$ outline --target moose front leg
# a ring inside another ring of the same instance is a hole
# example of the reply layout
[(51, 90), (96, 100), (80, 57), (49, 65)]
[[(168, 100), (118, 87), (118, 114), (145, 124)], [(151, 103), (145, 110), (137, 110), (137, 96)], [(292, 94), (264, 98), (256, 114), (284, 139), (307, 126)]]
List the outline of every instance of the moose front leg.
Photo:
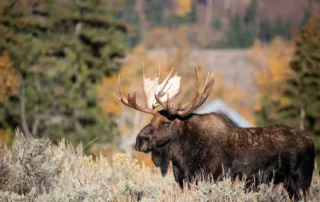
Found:
[(165, 176), (167, 173), (169, 165), (169, 161), (170, 161), (168, 156), (164, 148), (156, 148), (151, 151), (152, 160), (156, 167), (160, 167), (161, 172), (162, 176)]
[(173, 165), (173, 172), (175, 179), (176, 182), (179, 183), (180, 188), (183, 189), (183, 184), (184, 178), (185, 178), (183, 174), (176, 165)]

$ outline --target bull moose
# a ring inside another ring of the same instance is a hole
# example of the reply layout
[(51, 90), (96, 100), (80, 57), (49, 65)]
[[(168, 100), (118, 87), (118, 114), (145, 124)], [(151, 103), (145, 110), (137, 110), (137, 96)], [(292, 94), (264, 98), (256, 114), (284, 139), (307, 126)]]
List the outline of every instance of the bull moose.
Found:
[[(290, 197), (301, 201), (300, 189), (305, 199), (312, 180), (314, 165), (314, 145), (310, 135), (306, 131), (283, 125), (276, 125), (263, 127), (241, 128), (234, 125), (218, 113), (200, 114), (191, 113), (203, 104), (212, 90), (214, 83), (214, 75), (210, 73), (202, 90), (199, 89), (198, 70), (195, 67), (195, 76), (196, 80), (195, 91), (191, 102), (178, 107), (172, 100), (178, 93), (180, 89), (180, 81), (181, 77), (176, 74), (172, 76), (173, 69), (161, 84), (158, 84), (160, 73), (153, 79), (147, 78), (143, 71), (143, 89), (145, 101), (145, 108), (137, 104), (136, 93), (125, 96), (121, 88), (119, 76), (118, 86), (121, 97), (116, 96), (123, 104), (140, 111), (154, 115), (151, 122), (142, 129), (137, 136), (135, 150), (147, 153), (151, 151), (153, 163), (160, 168), (163, 175), (167, 172), (169, 161), (172, 161), (174, 178), (182, 187), (184, 182), (192, 182), (200, 175), (205, 179), (219, 180), (225, 172), (234, 180), (245, 177), (246, 182), (258, 182), (263, 183), (274, 182), (275, 186), (283, 184)], [(158, 111), (154, 109), (162, 105), (162, 110)]]

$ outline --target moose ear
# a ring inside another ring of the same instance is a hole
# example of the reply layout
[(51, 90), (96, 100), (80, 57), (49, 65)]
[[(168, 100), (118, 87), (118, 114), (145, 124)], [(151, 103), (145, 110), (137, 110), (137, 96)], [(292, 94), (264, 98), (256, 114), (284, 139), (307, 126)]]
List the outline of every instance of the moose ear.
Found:
[(156, 167), (160, 167), (161, 172), (162, 176), (165, 176), (167, 173), (169, 165), (169, 159), (167, 154), (163, 148), (157, 148), (153, 150), (152, 151), (152, 160)]

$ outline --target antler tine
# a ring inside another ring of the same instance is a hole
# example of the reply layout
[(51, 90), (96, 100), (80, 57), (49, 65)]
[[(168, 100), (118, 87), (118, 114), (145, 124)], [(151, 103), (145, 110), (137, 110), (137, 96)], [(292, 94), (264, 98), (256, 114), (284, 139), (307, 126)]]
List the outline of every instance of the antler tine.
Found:
[(198, 74), (197, 66), (196, 68), (196, 79), (197, 87), (193, 98), (190, 104), (182, 111), (181, 111), (177, 113), (181, 116), (185, 116), (189, 114), (189, 113), (197, 108), (203, 104), (211, 92), (214, 82), (214, 76), (212, 72), (212, 74), (208, 74), (207, 76), (206, 83), (200, 93), (199, 89)]
[[(163, 91), (168, 83), (169, 80), (171, 75), (174, 70), (174, 66), (163, 82), (165, 82), (160, 91), (159, 92), (155, 92), (155, 97), (156, 101), (164, 108), (169, 110), (167, 111), (171, 110), (169, 106), (169, 93), (167, 93), (167, 104), (166, 104), (163, 102), (162, 102), (160, 97), (163, 96)], [(159, 73), (160, 75), (160, 72)]]
[(120, 80), (120, 76), (119, 74), (118, 83), (118, 87), (120, 95), (120, 97), (119, 97), (114, 93), (113, 93), (115, 97), (119, 100), (125, 105), (135, 109), (139, 111), (151, 114), (155, 114), (155, 111), (150, 109), (140, 107), (137, 103), (136, 100), (136, 91), (132, 96), (129, 92), (127, 98), (124, 95), (121, 87)]
[(119, 74), (118, 81), (118, 88), (120, 95), (120, 97), (118, 97), (114, 92), (113, 95), (124, 104), (127, 106), (132, 107), (129, 103), (125, 96), (124, 97), (123, 92), (121, 88), (120, 80), (120, 76)]
[[(195, 109), (202, 105), (210, 94), (213, 88), (214, 82), (215, 81), (214, 78), (214, 74), (212, 73), (211, 75), (208, 84), (207, 81), (201, 93), (201, 95), (198, 102), (194, 107), (194, 109)], [(209, 76), (208, 74), (208, 76), (207, 79)]]
[[(145, 105), (146, 109), (148, 107), (147, 104), (148, 106), (147, 102), (148, 104), (148, 99), (146, 90), (147, 89), (143, 88), (143, 92), (145, 100)], [(144, 88), (145, 84), (144, 85), (145, 81), (145, 77), (146, 79), (145, 74), (144, 68), (142, 71), (143, 73), (143, 75), (142, 84)]]
[[(158, 95), (162, 95), (163, 91), (168, 83), (169, 80), (171, 75), (174, 70), (174, 66), (167, 76), (163, 82), (165, 82), (163, 86), (159, 92)], [(160, 71), (159, 74), (160, 76)]]
[(173, 108), (170, 106), (172, 106), (172, 102), (170, 105), (170, 101), (169, 94), (167, 94), (167, 103), (166, 108), (170, 114), (175, 114), (176, 112), (176, 111), (173, 106)]
[(191, 102), (190, 103), (184, 110), (177, 112), (177, 114), (181, 116), (185, 116), (190, 113), (193, 109), (196, 102), (199, 96), (199, 86), (198, 73), (198, 69), (196, 65), (195, 69), (196, 85), (196, 89), (193, 97)]

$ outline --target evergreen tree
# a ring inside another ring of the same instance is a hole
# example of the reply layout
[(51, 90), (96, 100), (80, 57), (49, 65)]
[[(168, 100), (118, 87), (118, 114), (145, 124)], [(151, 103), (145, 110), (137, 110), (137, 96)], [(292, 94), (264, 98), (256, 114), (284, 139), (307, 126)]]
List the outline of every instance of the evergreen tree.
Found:
[(46, 1), (41, 3), (22, 5), (16, 2), (7, 1), (7, 3), (2, 5), (0, 21), (1, 30), (0, 49), (7, 52), (11, 59), (13, 66), (19, 74), (21, 82), (19, 92), (16, 96), (12, 96), (6, 101), (0, 105), (1, 115), (4, 119), (0, 120), (0, 127), (21, 128), (24, 133), (36, 136), (47, 136), (54, 140), (65, 137), (75, 143), (81, 141), (86, 144), (97, 137), (99, 142), (108, 141), (114, 141), (113, 136), (115, 125), (111, 117), (102, 117), (97, 101), (97, 94), (96, 89), (102, 76), (111, 76), (119, 67), (119, 58), (123, 57), (124, 51), (124, 34), (127, 28), (124, 24), (116, 22), (106, 16), (106, 12), (100, 1), (80, 0), (75, 0), (67, 4), (58, 4), (53, 1)]
[(255, 112), (256, 120), (257, 125), (261, 126), (266, 125), (270, 125), (279, 124), (279, 119), (278, 112), (277, 110), (280, 105), (280, 101), (273, 97), (273, 93), (272, 90), (270, 90), (266, 92), (261, 96), (260, 101), (261, 109)]
[(272, 23), (269, 19), (265, 19), (261, 21), (259, 27), (259, 36), (258, 36), (261, 41), (269, 42), (271, 41), (273, 37), (272, 28)]
[(161, 0), (163, 1), (155, 0), (146, 0), (146, 9), (145, 7), (146, 14), (150, 24), (152, 27), (161, 26), (167, 24), (169, 15), (167, 15), (168, 12), (171, 6), (171, 1), (169, 0)]
[(272, 100), (269, 95), (272, 94), (272, 90), (266, 93), (262, 100), (262, 108), (257, 113), (257, 121), (259, 125), (267, 125), (276, 123), (289, 125), (309, 131), (314, 137), (317, 151), (320, 152), (320, 81), (320, 34), (320, 16), (315, 16), (308, 20), (305, 26), (303, 26), (295, 40), (296, 46), (295, 58), (290, 65), (290, 71), (283, 82), (279, 87), (281, 90), (284, 102), (279, 102), (279, 100)]
[(232, 20), (230, 27), (227, 33), (227, 46), (231, 48), (247, 48), (251, 46), (254, 40), (255, 33), (254, 29), (254, 25), (250, 24), (248, 25), (244, 24), (240, 16), (236, 15)]
[(274, 23), (273, 30), (272, 28), (272, 33), (273, 37), (280, 36), (284, 38), (285, 39), (291, 39), (291, 26), (289, 22), (285, 23), (279, 18), (278, 17)]
[(246, 10), (245, 17), (244, 16), (244, 21), (247, 25), (251, 24), (255, 24), (258, 16), (258, 1), (256, 0), (251, 0), (251, 1)]
[(291, 71), (289, 76), (284, 85), (284, 94), (289, 101), (288, 104), (280, 108), (279, 115), (284, 118), (286, 123), (297, 126), (301, 128), (309, 131), (314, 134), (320, 135), (320, 92), (319, 88), (320, 74), (320, 38), (319, 34), (320, 30), (320, 16), (315, 16), (307, 22), (307, 23), (301, 30), (298, 37), (296, 39), (296, 47), (295, 58), (291, 64)]

